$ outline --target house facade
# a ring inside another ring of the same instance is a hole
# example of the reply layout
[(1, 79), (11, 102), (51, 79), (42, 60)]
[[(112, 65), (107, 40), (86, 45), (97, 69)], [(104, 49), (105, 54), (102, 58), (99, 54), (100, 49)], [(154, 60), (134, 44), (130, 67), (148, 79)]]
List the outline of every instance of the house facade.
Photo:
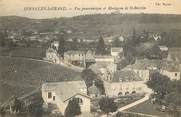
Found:
[(133, 94), (140, 93), (140, 94), (149, 92), (150, 90), (144, 82), (145, 81), (133, 81), (131, 82), (114, 82), (110, 83), (106, 82), (104, 83), (105, 85), (104, 84), (105, 88), (105, 91), (106, 95), (111, 97), (122, 96)]
[(134, 72), (140, 76), (138, 77), (141, 77), (144, 81), (148, 81), (150, 76), (150, 71), (147, 69), (133, 69)]
[(123, 52), (123, 48), (119, 47), (112, 47), (111, 50), (111, 56), (115, 57), (119, 57), (119, 54)]
[(147, 81), (149, 80), (150, 74), (154, 71), (159, 71), (159, 70), (163, 65), (165, 62), (162, 61), (164, 60), (157, 60), (141, 59), (137, 59), (135, 63), (131, 65), (129, 65), (125, 68), (123, 69), (130, 70), (134, 71), (137, 75), (138, 74), (141, 79), (142, 77), (142, 80), (146, 82)]
[(180, 75), (180, 71), (175, 69), (176, 70), (166, 69), (161, 69), (160, 72), (161, 74), (166, 76), (170, 78), (170, 80), (179, 80), (181, 76)]
[(95, 63), (94, 52), (93, 52), (90, 50), (86, 51), (68, 51), (64, 53), (64, 61), (68, 63), (75, 64), (83, 64), (84, 66), (85, 67), (86, 67), (92, 64), (93, 63)]
[[(69, 101), (70, 100), (74, 98), (78, 99), (78, 100), (81, 110), (82, 113), (86, 112), (90, 112), (90, 98), (87, 94), (87, 89), (84, 81), (69, 81), (65, 82), (56, 82), (44, 83), (42, 86), (42, 97), (44, 101), (45, 104), (48, 105), (52, 104), (57, 107), (56, 110), (57, 111), (60, 113), (64, 114), (65, 111)], [(52, 111), (54, 111), (53, 109)]]
[(141, 80), (143, 79), (139, 77), (138, 74), (137, 75), (134, 71), (128, 70), (120, 70), (122, 71), (117, 71), (114, 75), (110, 82), (105, 81), (104, 84), (106, 95), (110, 96), (111, 97), (118, 96), (122, 96), (134, 94), (143, 94), (149, 92), (150, 90), (145, 83), (145, 81)]
[(114, 63), (115, 62), (114, 57), (110, 56), (95, 56), (95, 62), (98, 63)]
[(74, 62), (84, 61), (85, 59), (85, 52), (83, 51), (68, 51), (64, 53), (64, 59), (65, 59), (69, 62), (71, 63)]
[(60, 63), (60, 59), (59, 55), (56, 50), (55, 50), (52, 48), (48, 48), (46, 51), (46, 60), (50, 61), (54, 63), (59, 64)]

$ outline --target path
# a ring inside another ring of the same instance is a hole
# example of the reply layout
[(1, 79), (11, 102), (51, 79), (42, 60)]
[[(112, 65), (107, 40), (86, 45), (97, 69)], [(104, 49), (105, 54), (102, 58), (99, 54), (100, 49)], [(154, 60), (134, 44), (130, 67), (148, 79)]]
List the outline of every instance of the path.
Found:
[(144, 98), (143, 96), (143, 98), (132, 103), (122, 107), (117, 110), (119, 111), (123, 111), (130, 108), (142, 103), (148, 100), (149, 100), (149, 96), (151, 95), (147, 94), (146, 94)]
[(140, 113), (133, 112), (129, 112), (125, 111), (127, 112), (122, 111), (122, 113), (127, 113), (139, 115), (147, 117), (160, 117), (158, 116), (152, 115)]
[[(119, 112), (123, 112), (125, 110), (135, 106), (144, 102), (148, 100), (149, 100), (150, 94), (146, 94), (144, 97), (132, 103), (122, 107), (117, 110), (116, 112), (110, 114), (112, 115), (116, 115), (118, 111)], [(108, 117), (106, 115), (102, 115), (101, 117)], [(154, 117), (156, 116), (151, 116)]]

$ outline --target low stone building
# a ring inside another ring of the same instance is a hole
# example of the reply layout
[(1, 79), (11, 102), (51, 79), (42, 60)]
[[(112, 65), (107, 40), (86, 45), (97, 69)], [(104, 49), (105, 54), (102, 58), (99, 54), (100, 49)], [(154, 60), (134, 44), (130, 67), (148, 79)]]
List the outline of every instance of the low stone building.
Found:
[(114, 76), (111, 82), (104, 82), (105, 91), (107, 96), (113, 97), (120, 96), (128, 95), (138, 93), (145, 93), (150, 92), (150, 90), (145, 83), (135, 72), (131, 71), (127, 70), (129, 71), (120, 71), (114, 74)]
[[(81, 110), (82, 113), (86, 112), (90, 112), (90, 98), (87, 94), (87, 89), (86, 85), (84, 81), (69, 81), (67, 82), (54, 82), (44, 83), (42, 86), (42, 97), (45, 103), (45, 105), (53, 105), (57, 108), (55, 110), (64, 115), (64, 113), (70, 99), (75, 98), (79, 100), (79, 103)], [(52, 111), (54, 111), (53, 109)]]

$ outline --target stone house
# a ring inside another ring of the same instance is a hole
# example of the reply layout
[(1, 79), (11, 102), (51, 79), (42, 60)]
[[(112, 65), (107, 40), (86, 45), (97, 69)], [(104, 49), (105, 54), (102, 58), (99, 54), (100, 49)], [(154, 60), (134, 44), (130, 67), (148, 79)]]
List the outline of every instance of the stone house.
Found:
[(157, 60), (141, 59), (137, 60), (139, 59), (137, 59), (135, 63), (133, 65), (129, 65), (125, 68), (123, 69), (130, 70), (131, 70), (138, 74), (145, 82), (148, 81), (151, 74), (156, 71), (157, 72), (161, 73), (160, 74), (168, 76), (171, 80), (176, 80), (180, 79), (180, 72), (178, 68), (178, 67), (174, 61), (161, 60)]
[(57, 51), (52, 48), (48, 48), (46, 51), (46, 60), (51, 61), (51, 62), (59, 64), (60, 62), (60, 58), (58, 53), (57, 52)]
[(122, 96), (134, 94), (139, 93), (143, 94), (149, 92), (150, 90), (145, 83), (135, 72), (129, 70), (127, 71), (117, 71), (114, 75), (113, 80), (112, 78), (111, 82), (104, 82), (105, 91), (106, 95), (111, 97)]
[(84, 81), (68, 81), (66, 82), (54, 82), (44, 83), (42, 86), (42, 97), (44, 101), (45, 105), (53, 105), (57, 108), (54, 108), (54, 110), (49, 109), (52, 111), (55, 111), (63, 114), (64, 116), (64, 113), (68, 104), (69, 100), (72, 100), (70, 99), (74, 98), (78, 99), (81, 110), (82, 113), (86, 112), (90, 112), (90, 98), (87, 94), (87, 89), (86, 85)]
[(175, 68), (177, 67), (173, 67), (169, 66), (171, 67), (164, 68), (163, 67), (160, 71), (161, 74), (169, 77), (171, 81), (172, 80), (179, 80), (181, 76), (180, 77), (180, 73), (179, 69)]
[(84, 67), (87, 67), (93, 63), (95, 63), (94, 52), (93, 52), (90, 50), (86, 51), (68, 51), (64, 53), (64, 61), (68, 63), (75, 64), (80, 65), (78, 64), (83, 64)]
[(69, 63), (74, 63), (72, 64), (77, 63), (84, 62), (85, 60), (85, 52), (83, 51), (75, 51), (71, 50), (73, 51), (68, 51), (64, 53), (64, 59)]
[(134, 71), (137, 75), (138, 74), (139, 77), (143, 79), (141, 80), (148, 81), (150, 76), (151, 71), (156, 70), (159, 68), (160, 64), (161, 61), (157, 60), (140, 59), (139, 60), (137, 59), (135, 63), (131, 65), (129, 65), (123, 69), (130, 70)]
[(179, 48), (169, 48), (168, 53), (167, 61), (168, 60), (169, 61), (178, 62), (176, 63), (181, 63), (181, 48), (177, 47)]

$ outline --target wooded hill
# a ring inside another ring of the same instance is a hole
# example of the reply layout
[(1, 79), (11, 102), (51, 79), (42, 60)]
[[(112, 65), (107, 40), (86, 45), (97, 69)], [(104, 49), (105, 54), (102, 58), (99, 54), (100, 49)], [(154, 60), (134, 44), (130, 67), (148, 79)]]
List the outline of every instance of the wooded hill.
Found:
[(97, 14), (93, 15), (89, 15), (79, 16), (67, 18), (63, 18), (43, 19), (32, 19), (23, 17), (11, 16), (4, 16), (0, 17), (0, 29), (2, 29), (7, 28), (5, 29), (19, 30), (21, 31), (26, 30), (42, 32), (57, 31), (64, 31), (71, 30), (72, 32), (71, 36), (83, 37), (88, 38), (94, 39), (101, 35), (110, 36), (108, 35), (125, 34), (129, 34), (131, 33), (134, 27), (137, 31), (137, 32), (141, 32), (144, 30), (148, 31), (161, 32), (173, 30), (181, 30), (181, 15), (174, 15), (152, 14)]

